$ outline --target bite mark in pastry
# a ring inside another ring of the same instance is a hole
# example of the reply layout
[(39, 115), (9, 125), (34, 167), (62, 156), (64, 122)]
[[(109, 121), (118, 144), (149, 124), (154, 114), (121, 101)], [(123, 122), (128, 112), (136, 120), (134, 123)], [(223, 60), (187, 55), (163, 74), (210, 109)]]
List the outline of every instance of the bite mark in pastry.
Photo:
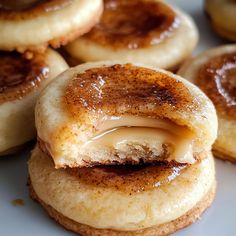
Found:
[(103, 4), (102, 0), (63, 0), (41, 1), (35, 0), (33, 1), (20, 2), (16, 1), (3, 1), (0, 5), (0, 27), (1, 31), (0, 46), (0, 50), (16, 50), (23, 52), (27, 50), (40, 51), (44, 51), (49, 44), (55, 48), (64, 45), (71, 41), (75, 38), (89, 31), (94, 24), (98, 21), (103, 9)]
[(119, 60), (126, 62), (133, 62), (142, 63), (167, 69), (174, 69), (191, 53), (197, 42), (198, 38), (197, 29), (188, 15), (160, 1), (152, 1), (136, 0), (132, 1), (116, 0), (106, 0), (104, 12), (100, 21), (89, 33), (69, 44), (66, 48), (72, 57), (84, 61)]
[(236, 153), (235, 142), (236, 134), (235, 130), (236, 124), (236, 98), (235, 94), (236, 88), (236, 45), (228, 45), (215, 48), (202, 53), (188, 62), (180, 69), (179, 74), (187, 78), (192, 82), (199, 86), (213, 102), (216, 107), (219, 123), (218, 137), (213, 147), (213, 150), (217, 157), (235, 162), (236, 160)]
[(134, 163), (160, 161), (174, 161), (182, 163), (194, 163), (196, 159), (204, 157), (206, 152), (210, 150), (216, 136), (217, 122), (215, 111), (211, 102), (198, 88), (179, 77), (171, 73), (162, 70), (151, 68), (146, 68), (136, 65), (108, 62), (98, 62), (85, 64), (69, 69), (59, 77), (44, 90), (39, 99), (36, 108), (36, 125), (38, 133), (39, 146), (46, 153), (52, 157), (57, 168), (63, 167), (92, 166), (97, 164)]
[(44, 54), (38, 54), (36, 53), (32, 59), (26, 59), (23, 55), (16, 52), (0, 52), (0, 128), (1, 132), (0, 141), (0, 155), (8, 154), (14, 152), (15, 148), (31, 140), (35, 136), (34, 115), (34, 108), (37, 96), (42, 89), (56, 76), (69, 67), (59, 54), (49, 48)]
[(105, 166), (89, 168), (59, 169), (55, 169), (51, 158), (45, 155), (40, 149), (36, 147), (32, 154), (29, 164), (30, 188), (31, 197), (36, 200), (46, 209), (50, 216), (66, 228), (84, 236), (91, 235), (105, 235), (124, 236), (139, 235), (152, 236), (167, 235), (196, 221), (207, 207), (211, 205), (215, 192), (215, 177), (214, 162), (211, 153), (206, 153), (205, 159), (192, 165), (172, 163), (171, 165), (164, 163), (153, 165), (125, 166)]

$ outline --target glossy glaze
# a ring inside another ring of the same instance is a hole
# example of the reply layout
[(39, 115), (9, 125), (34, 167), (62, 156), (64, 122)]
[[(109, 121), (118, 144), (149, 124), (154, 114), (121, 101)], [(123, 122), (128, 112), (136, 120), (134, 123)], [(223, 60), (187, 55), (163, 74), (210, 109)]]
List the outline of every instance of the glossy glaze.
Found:
[(121, 65), (117, 64), (117, 65), (86, 70), (85, 72), (77, 75), (70, 81), (65, 90), (65, 95), (63, 100), (65, 109), (75, 118), (81, 118), (82, 114), (88, 112), (96, 112), (97, 114), (118, 115), (127, 113), (131, 115), (148, 116), (155, 118), (156, 114), (156, 109), (163, 110), (171, 110), (172, 112), (184, 110), (184, 111), (197, 109), (198, 104), (183, 83), (174, 79), (169, 75), (149, 69), (135, 66), (129, 64)]
[(223, 115), (229, 116), (236, 119), (236, 52), (234, 53), (230, 53), (221, 55), (213, 58), (208, 61), (199, 71), (197, 83), (200, 87), (209, 97), (213, 102), (219, 112)]
[(134, 0), (130, 1), (120, 0), (105, 0), (105, 10), (100, 21), (85, 37), (99, 44), (115, 48), (123, 48), (134, 49), (157, 44), (163, 41), (167, 37), (178, 27), (180, 22), (175, 13), (170, 7), (163, 3), (155, 1), (143, 0)]
[(69, 173), (77, 177), (80, 181), (92, 186), (95, 186), (115, 189), (119, 191), (125, 192), (130, 194), (139, 192), (146, 191), (166, 185), (174, 180), (189, 166), (181, 164), (172, 163), (168, 164), (160, 162), (153, 165), (149, 164), (141, 165), (129, 165), (101, 166), (89, 168), (77, 168), (67, 169), (68, 173)]
[(40, 54), (34, 56), (34, 58), (30, 60), (25, 58), (22, 54), (15, 52), (1, 52), (0, 55), (0, 104), (10, 101), (21, 99), (33, 90), (38, 87), (42, 79), (46, 78), (49, 72), (49, 68), (47, 66), (45, 62), (45, 54), (40, 55)]

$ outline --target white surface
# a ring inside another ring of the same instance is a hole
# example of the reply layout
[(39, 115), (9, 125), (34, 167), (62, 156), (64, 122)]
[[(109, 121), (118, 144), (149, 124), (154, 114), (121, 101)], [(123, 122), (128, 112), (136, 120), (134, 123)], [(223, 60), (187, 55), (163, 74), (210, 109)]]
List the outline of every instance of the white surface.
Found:
[[(48, 218), (48, 217), (39, 204), (32, 201), (28, 196), (28, 190), (26, 185), (27, 181), (27, 160), (30, 154), (27, 151), (26, 153), (15, 157), (0, 158), (0, 236), (24, 236), (28, 235), (41, 236), (50, 236), (54, 235), (61, 236), (75, 235), (72, 233), (68, 232)], [(202, 217), (202, 219), (193, 225), (175, 234), (177, 236), (220, 236), (225, 235), (230, 236), (236, 235), (236, 189), (235, 185), (236, 175), (236, 165), (234, 165), (217, 160), (216, 163), (218, 186), (216, 198), (212, 206)], [(192, 15), (196, 22), (200, 31), (200, 42), (197, 51), (201, 51), (208, 48), (224, 43), (224, 41), (220, 40), (210, 29), (203, 12), (202, 7), (202, 1), (176, 0), (169, 0), (174, 4), (178, 5)], [(18, 198), (24, 199), (25, 206), (12, 206), (11, 201)]]

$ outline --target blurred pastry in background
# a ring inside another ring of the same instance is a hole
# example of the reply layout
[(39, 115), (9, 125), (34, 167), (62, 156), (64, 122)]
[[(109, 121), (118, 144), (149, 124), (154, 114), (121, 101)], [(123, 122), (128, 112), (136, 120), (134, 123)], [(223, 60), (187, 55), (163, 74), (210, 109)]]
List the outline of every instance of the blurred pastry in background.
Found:
[(140, 63), (171, 70), (175, 69), (189, 56), (196, 45), (198, 40), (198, 32), (195, 25), (190, 16), (176, 8), (169, 5), (161, 1), (139, 0), (128, 1), (126, 0), (105, 0), (104, 12), (99, 23), (95, 25), (90, 32), (69, 44), (66, 48), (73, 58), (76, 58), (85, 62), (90, 61), (113, 60), (117, 60), (125, 62)]
[(143, 67), (137, 65), (108, 62), (94, 62), (84, 64), (70, 69), (60, 75), (41, 93), (36, 106), (36, 126), (39, 143), (39, 147), (54, 160), (56, 168), (67, 167), (86, 167), (101, 164), (125, 164), (130, 163), (134, 164), (161, 161), (184, 163), (192, 163), (205, 157), (205, 153), (209, 151), (216, 137), (217, 125), (216, 113), (213, 105), (201, 90), (187, 81), (171, 73), (159, 69)]
[(103, 4), (102, 0), (53, 0), (49, 1), (31, 0), (12, 1), (0, 0), (0, 27), (1, 31), (0, 44), (0, 50), (16, 50), (23, 53), (26, 50), (43, 52), (49, 44), (50, 45), (55, 48), (59, 47), (66, 44), (77, 37), (89, 31), (98, 21), (102, 13), (103, 8)]
[(216, 156), (225, 160), (236, 162), (236, 147), (235, 143), (236, 137), (236, 45), (227, 45), (208, 50), (202, 53), (184, 64), (178, 73), (179, 74), (200, 87), (213, 102), (216, 108), (219, 122), (218, 137), (213, 147), (213, 151)]
[(68, 66), (62, 57), (56, 52), (48, 48), (43, 54), (35, 53), (33, 58), (29, 59), (25, 58), (25, 55), (17, 52), (0, 52), (0, 133), (1, 131), (0, 140), (0, 155), (11, 154), (15, 152), (24, 144), (34, 138), (36, 133), (35, 131), (34, 108), (38, 94), (53, 78), (68, 68)]
[(235, 28), (236, 22), (236, 1), (234, 0), (205, 0), (205, 11), (207, 14), (209, 18), (209, 20), (215, 32), (222, 37), (233, 42), (236, 42), (236, 26)]

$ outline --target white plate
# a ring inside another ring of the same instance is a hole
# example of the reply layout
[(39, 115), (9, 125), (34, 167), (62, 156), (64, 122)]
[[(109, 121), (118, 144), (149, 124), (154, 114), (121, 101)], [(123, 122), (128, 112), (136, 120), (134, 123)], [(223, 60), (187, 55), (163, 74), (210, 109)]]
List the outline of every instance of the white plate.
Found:
[[(27, 163), (30, 153), (26, 151), (24, 154), (17, 156), (4, 158), (0, 158), (0, 236), (24, 236), (28, 235), (41, 236), (50, 236), (54, 235), (61, 236), (75, 235), (67, 231), (57, 224), (52, 220), (50, 220), (40, 205), (32, 201), (28, 196), (28, 190), (26, 185), (27, 181)], [(174, 234), (177, 236), (220, 236), (225, 235), (230, 236), (236, 235), (236, 219), (235, 215), (236, 211), (236, 189), (235, 185), (236, 177), (236, 165), (234, 165), (217, 160), (216, 163), (218, 187), (216, 198), (211, 208), (203, 215), (201, 220), (189, 227)], [(176, 0), (169, 0), (173, 3), (179, 6), (193, 16), (198, 26), (200, 33), (200, 42), (195, 53), (217, 45), (225, 43), (216, 36), (211, 30), (204, 15), (202, 5), (202, 1)], [(24, 200), (24, 206), (13, 206), (12, 200), (20, 198)]]

